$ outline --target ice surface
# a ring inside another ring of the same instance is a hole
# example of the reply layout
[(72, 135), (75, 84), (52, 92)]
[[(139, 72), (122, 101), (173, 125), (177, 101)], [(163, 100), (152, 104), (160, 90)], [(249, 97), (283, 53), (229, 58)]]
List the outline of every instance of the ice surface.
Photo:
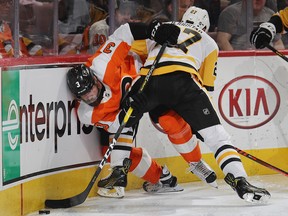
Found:
[[(83, 204), (67, 209), (51, 209), (50, 216), (88, 216), (92, 215), (109, 216), (177, 216), (255, 216), (288, 216), (288, 177), (281, 175), (265, 175), (259, 176), (248, 177), (248, 181), (256, 186), (263, 187), (267, 189), (271, 194), (271, 198), (266, 205), (258, 205), (247, 203), (239, 198), (237, 194), (222, 180), (218, 180), (219, 189), (215, 189), (201, 182), (196, 182), (181, 184), (184, 188), (184, 192), (176, 192), (161, 194), (148, 194), (142, 190), (135, 190), (127, 191), (125, 198), (121, 199), (106, 198), (100, 197), (87, 199)], [(38, 212), (28, 215), (30, 216), (38, 215)]]

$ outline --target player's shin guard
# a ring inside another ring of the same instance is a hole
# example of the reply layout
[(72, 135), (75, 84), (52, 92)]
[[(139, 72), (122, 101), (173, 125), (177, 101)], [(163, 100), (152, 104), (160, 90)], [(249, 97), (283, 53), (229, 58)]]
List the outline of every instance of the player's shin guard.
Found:
[(189, 170), (199, 178), (211, 186), (217, 188), (218, 186), (216, 180), (217, 178), (215, 173), (209, 165), (204, 162), (201, 158), (202, 157), (201, 152), (199, 145), (199, 141), (197, 140), (196, 135), (192, 136), (192, 131), (189, 125), (174, 111), (170, 111), (159, 118), (159, 124), (167, 134), (169, 139), (172, 143), (174, 147), (188, 163), (189, 165)]
[(120, 198), (124, 197), (125, 195), (125, 188), (127, 185), (127, 176), (129, 169), (131, 165), (131, 160), (127, 158), (125, 158), (123, 162), (123, 166), (117, 166), (113, 168), (111, 174), (107, 177), (103, 179), (101, 179), (98, 183), (98, 189), (97, 193), (101, 196), (105, 197)]
[(154, 184), (150, 182), (147, 182), (147, 181), (143, 183), (143, 188), (146, 192), (153, 193), (159, 193), (172, 192), (176, 192), (183, 191), (183, 189), (177, 182), (177, 178), (171, 174), (167, 167), (165, 165), (162, 169), (162, 173), (160, 178), (158, 182)]
[(184, 190), (177, 184), (177, 178), (170, 173), (166, 166), (162, 168), (158, 163), (151, 158), (146, 150), (142, 148), (133, 148), (131, 152), (130, 158), (132, 159), (132, 163), (130, 169), (131, 172), (137, 176), (145, 180), (143, 187), (145, 191), (153, 193), (159, 193), (176, 191), (180, 191)]
[(194, 136), (193, 137), (191, 128), (175, 111), (171, 110), (164, 115), (159, 117), (159, 123), (164, 132), (167, 134), (168, 138), (171, 142), (176, 151), (180, 154), (187, 163), (200, 161), (201, 157), (201, 152), (196, 136)]
[(241, 159), (239, 155), (232, 144), (230, 139), (230, 135), (226, 132), (222, 125), (218, 125), (212, 126), (201, 130), (200, 129), (199, 134), (204, 138), (205, 142), (210, 149), (214, 154), (216, 160), (219, 166), (225, 175), (229, 174), (227, 173), (231, 173), (236, 177), (237, 177), (241, 176), (246, 177), (247, 175), (242, 163)]
[(247, 180), (243, 177), (239, 177), (235, 178), (233, 174), (229, 173), (225, 176), (225, 178), (224, 179), (226, 183), (230, 185), (233, 190), (237, 192), (238, 196), (248, 202), (255, 203), (265, 203), (269, 200), (271, 196), (269, 192), (265, 189), (256, 187), (247, 182)]

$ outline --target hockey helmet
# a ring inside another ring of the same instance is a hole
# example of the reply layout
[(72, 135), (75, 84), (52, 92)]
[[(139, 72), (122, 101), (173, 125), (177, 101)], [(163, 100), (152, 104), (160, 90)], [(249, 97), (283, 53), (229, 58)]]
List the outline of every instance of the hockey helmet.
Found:
[(208, 12), (204, 9), (199, 8), (194, 6), (190, 6), (184, 14), (181, 21), (184, 22), (189, 23), (196, 27), (201, 29), (207, 33), (210, 27), (210, 24)]
[(90, 91), (95, 83), (94, 76), (94, 75), (90, 69), (84, 65), (82, 64), (77, 66), (76, 66), (68, 70), (67, 77), (67, 83), (70, 90), (75, 96), (79, 98), (83, 95)]

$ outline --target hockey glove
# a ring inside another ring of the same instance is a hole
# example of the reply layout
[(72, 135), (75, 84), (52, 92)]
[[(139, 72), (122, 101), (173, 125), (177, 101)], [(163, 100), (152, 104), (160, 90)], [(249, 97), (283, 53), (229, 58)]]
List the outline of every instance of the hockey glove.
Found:
[(148, 28), (147, 33), (148, 37), (153, 40), (162, 45), (166, 42), (168, 42), (169, 45), (176, 45), (177, 43), (178, 37), (180, 33), (180, 29), (178, 26), (171, 24), (161, 24), (159, 21), (155, 20), (152, 22), (151, 22)]
[(273, 40), (276, 34), (276, 30), (275, 26), (271, 23), (270, 22), (266, 22), (261, 24), (260, 25), (257, 29), (256, 29), (251, 32), (250, 36), (250, 40), (251, 44), (255, 46), (256, 49), (262, 49)]
[(133, 111), (127, 123), (126, 122), (126, 127), (130, 127), (136, 124), (142, 117), (144, 112), (145, 112), (147, 104), (148, 104), (148, 100), (145, 94), (142, 92), (143, 93), (138, 93), (130, 97), (129, 97), (121, 104), (122, 110), (120, 114), (120, 118), (121, 122), (123, 120), (125, 115), (130, 107), (130, 105), (132, 109), (133, 107)]

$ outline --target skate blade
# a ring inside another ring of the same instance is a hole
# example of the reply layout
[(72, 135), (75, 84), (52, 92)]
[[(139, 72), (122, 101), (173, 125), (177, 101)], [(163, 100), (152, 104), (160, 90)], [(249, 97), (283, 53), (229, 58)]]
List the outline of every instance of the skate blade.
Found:
[(215, 188), (218, 189), (218, 185), (216, 181), (210, 183), (206, 183), (210, 185), (210, 186)]
[(179, 185), (174, 186), (176, 187), (172, 187), (156, 188), (147, 188), (146, 192), (149, 193), (160, 193), (175, 192), (180, 192), (184, 190), (184, 188), (183, 188)]
[(247, 193), (243, 195), (243, 199), (247, 202), (255, 204), (266, 204), (270, 198), (272, 196), (267, 194), (261, 194)]
[(124, 187), (120, 187), (116, 186), (112, 189), (100, 188), (98, 188), (97, 194), (100, 196), (110, 198), (123, 198), (125, 195), (125, 189)]

